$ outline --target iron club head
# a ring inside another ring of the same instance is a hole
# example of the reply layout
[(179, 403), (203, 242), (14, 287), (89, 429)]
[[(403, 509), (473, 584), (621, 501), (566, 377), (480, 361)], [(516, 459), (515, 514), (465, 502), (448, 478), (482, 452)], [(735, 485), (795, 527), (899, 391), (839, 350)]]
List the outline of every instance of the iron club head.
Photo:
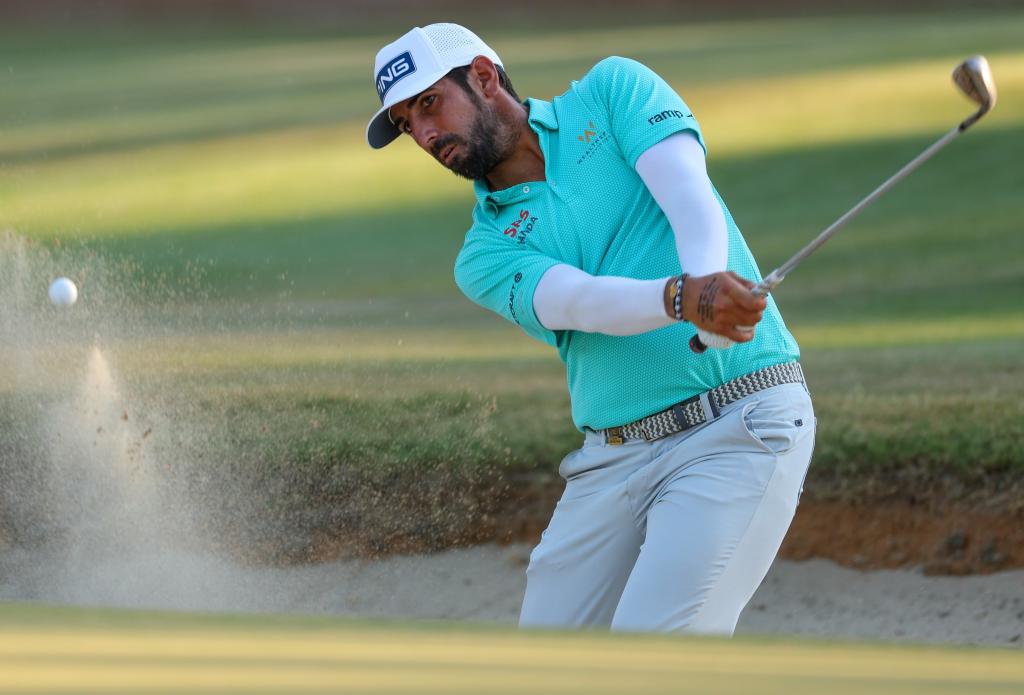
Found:
[(961, 124), (960, 129), (964, 130), (984, 115), (995, 105), (997, 96), (995, 85), (988, 62), (984, 56), (978, 55), (966, 59), (955, 68), (952, 74), (953, 80), (963, 93), (980, 106), (979, 110)]

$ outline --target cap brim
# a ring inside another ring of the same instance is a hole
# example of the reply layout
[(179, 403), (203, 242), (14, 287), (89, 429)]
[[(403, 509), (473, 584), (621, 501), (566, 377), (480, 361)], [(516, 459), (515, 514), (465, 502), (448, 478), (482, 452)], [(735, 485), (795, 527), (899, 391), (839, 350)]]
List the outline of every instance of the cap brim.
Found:
[(388, 111), (390, 105), (381, 108), (370, 121), (367, 127), (366, 136), (368, 144), (375, 149), (381, 149), (396, 139), (401, 133), (396, 125), (393, 124), (389, 116)]

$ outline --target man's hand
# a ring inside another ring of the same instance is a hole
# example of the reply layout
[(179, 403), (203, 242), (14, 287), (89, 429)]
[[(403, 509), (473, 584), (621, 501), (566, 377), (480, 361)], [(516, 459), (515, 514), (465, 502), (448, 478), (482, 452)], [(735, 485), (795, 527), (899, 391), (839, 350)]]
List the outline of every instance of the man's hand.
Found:
[(750, 294), (755, 284), (731, 271), (725, 271), (699, 277), (687, 277), (684, 284), (682, 310), (684, 319), (705, 331), (725, 337), (737, 342), (748, 342), (754, 338), (756, 324), (762, 319), (767, 299)]

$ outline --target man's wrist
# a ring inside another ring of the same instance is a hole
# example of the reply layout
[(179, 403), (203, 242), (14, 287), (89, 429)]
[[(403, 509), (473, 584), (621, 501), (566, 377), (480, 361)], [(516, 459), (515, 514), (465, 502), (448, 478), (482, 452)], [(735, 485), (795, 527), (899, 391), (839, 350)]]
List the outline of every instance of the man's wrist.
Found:
[(683, 274), (669, 278), (666, 282), (663, 294), (665, 312), (670, 317), (677, 321), (681, 321), (685, 320), (683, 314), (683, 293), (688, 273)]

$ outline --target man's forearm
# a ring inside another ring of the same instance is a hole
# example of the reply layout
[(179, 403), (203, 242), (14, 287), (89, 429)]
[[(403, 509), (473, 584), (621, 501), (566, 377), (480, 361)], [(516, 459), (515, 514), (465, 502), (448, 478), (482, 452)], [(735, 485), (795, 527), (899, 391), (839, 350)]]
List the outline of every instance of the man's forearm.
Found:
[[(755, 326), (761, 319), (766, 306), (765, 298), (751, 295), (752, 282), (727, 271), (699, 277), (686, 276), (682, 283), (675, 277), (652, 280), (641, 280), (612, 276), (592, 276), (565, 263), (550, 268), (542, 277), (534, 293), (533, 305), (538, 319), (543, 326), (551, 330), (573, 330), (619, 336), (635, 335), (667, 326), (682, 320), (692, 322), (695, 326), (737, 342), (747, 342), (754, 337), (753, 331), (741, 330), (737, 326)], [(674, 290), (683, 290), (677, 306), (674, 301)]]
[(642, 280), (613, 276), (592, 276), (572, 266), (560, 264), (549, 269), (542, 277), (534, 293), (534, 310), (542, 325), (551, 330), (574, 330), (620, 336), (639, 334), (675, 323), (675, 319), (666, 312), (665, 303), (666, 278), (655, 280)]

